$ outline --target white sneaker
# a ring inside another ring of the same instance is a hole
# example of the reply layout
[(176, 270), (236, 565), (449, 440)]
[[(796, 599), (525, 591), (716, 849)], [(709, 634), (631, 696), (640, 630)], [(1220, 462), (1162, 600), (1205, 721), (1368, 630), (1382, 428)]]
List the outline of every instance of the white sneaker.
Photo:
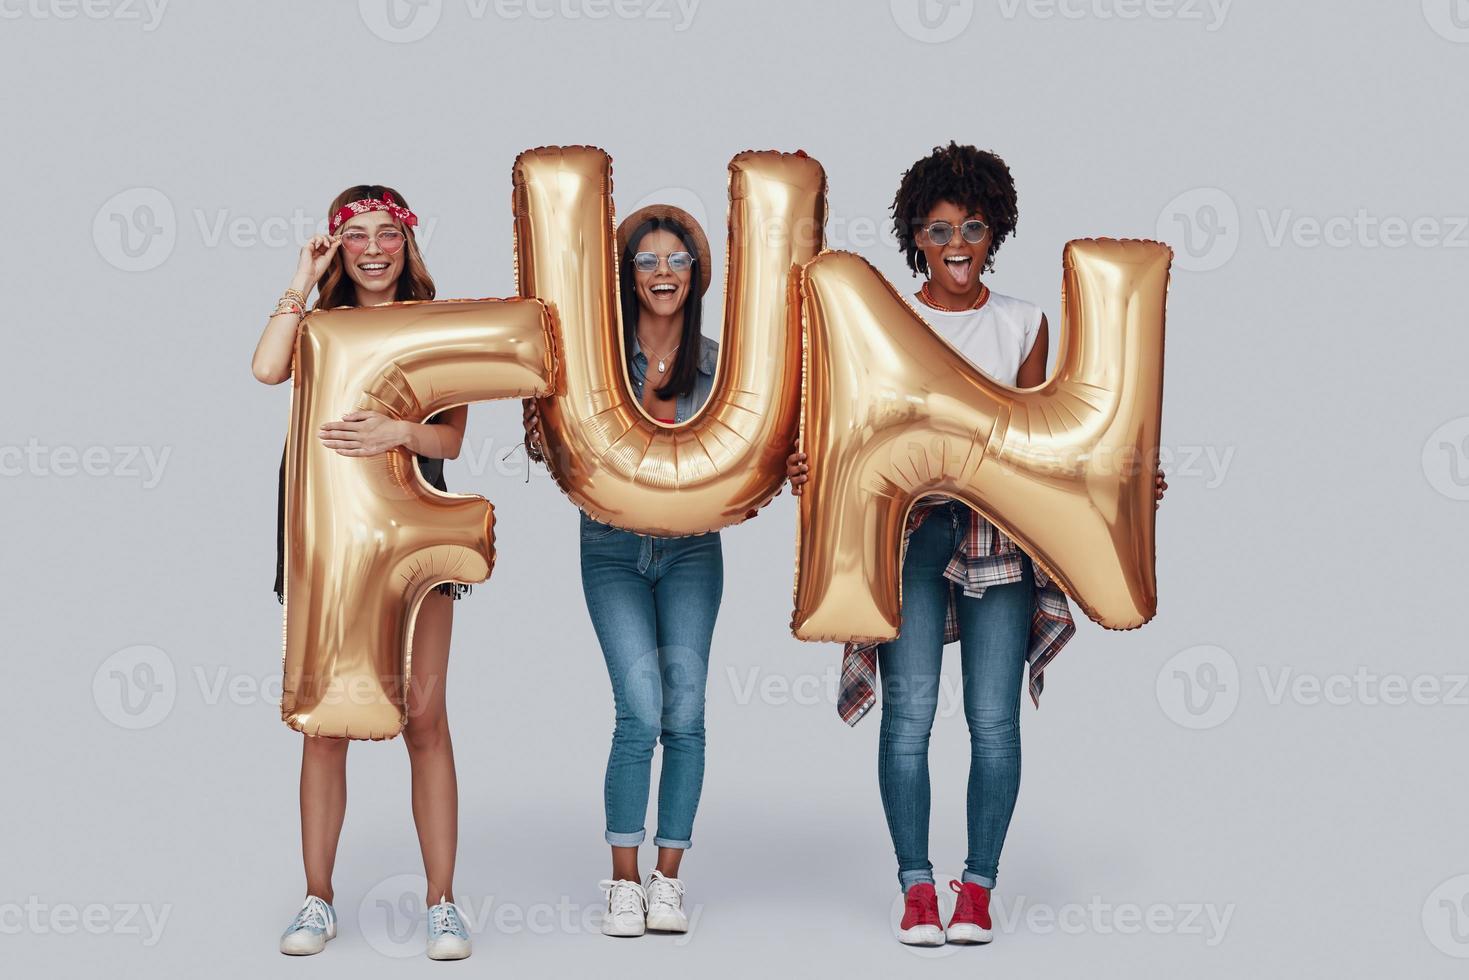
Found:
[(280, 941), (280, 952), (289, 955), (312, 955), (322, 951), (327, 941), (336, 937), (336, 916), (333, 907), (317, 896), (308, 896), (288, 928), (283, 934)]
[(647, 892), (637, 881), (625, 880), (603, 880), (600, 885), (607, 897), (607, 909), (603, 916), (602, 933), (607, 936), (620, 937), (642, 936), (646, 928)]
[(428, 958), (435, 960), (459, 960), (470, 956), (472, 948), (463, 914), (455, 903), (448, 901), (442, 901), (428, 909)]
[(667, 877), (655, 869), (651, 873), (645, 886), (648, 906), (646, 921), (646, 929), (664, 932), (683, 933), (688, 932), (688, 919), (683, 909), (684, 884), (680, 879)]

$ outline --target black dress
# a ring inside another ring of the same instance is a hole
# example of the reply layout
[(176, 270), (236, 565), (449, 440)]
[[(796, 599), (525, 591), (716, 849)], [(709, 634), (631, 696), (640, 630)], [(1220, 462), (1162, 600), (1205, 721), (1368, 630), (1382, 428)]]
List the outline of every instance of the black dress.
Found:
[[(279, 602), (284, 603), (284, 575), (285, 457), (285, 450), (283, 449), (278, 488), (277, 563), (274, 590)], [(443, 475), (443, 460), (419, 455), (417, 460), (424, 479), (429, 485), (442, 492), (448, 492)], [(441, 583), (434, 590), (456, 600), (470, 592), (471, 586), (458, 583)], [(427, 424), (441, 424), (444, 413), (437, 413), (427, 420)]]

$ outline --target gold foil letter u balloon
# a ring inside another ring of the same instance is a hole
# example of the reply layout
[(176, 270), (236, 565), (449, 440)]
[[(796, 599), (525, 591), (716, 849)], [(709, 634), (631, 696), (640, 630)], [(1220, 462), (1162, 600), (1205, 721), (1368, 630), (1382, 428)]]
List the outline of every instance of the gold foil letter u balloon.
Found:
[(522, 296), (539, 298), (551, 308), (558, 341), (559, 380), (554, 396), (540, 400), (541, 428), (548, 467), (563, 492), (592, 518), (642, 533), (676, 537), (711, 531), (743, 520), (777, 493), (784, 479), (784, 460), (794, 442), (799, 417), (801, 344), (799, 322), (791, 320), (793, 270), (819, 252), (825, 216), (825, 174), (818, 163), (802, 154), (748, 152), (737, 155), (729, 166), (730, 211), (724, 337), (715, 384), (707, 404), (694, 418), (673, 427), (650, 418), (632, 397), (626, 379), (613, 226), (611, 163), (604, 151), (586, 147), (549, 147), (522, 152), (513, 171), (518, 286)]
[(827, 252), (806, 266), (800, 282), (809, 348), (801, 443), (809, 458), (809, 481), (799, 500), (799, 534), (793, 632), (800, 639), (881, 641), (895, 638), (900, 626), (902, 533), (911, 504), (928, 493), (947, 495), (981, 511), (1030, 555), (1095, 621), (1108, 628), (1136, 628), (1157, 611), (1154, 557), (1154, 472), (1160, 423), (1165, 301), (1172, 250), (1158, 242), (1085, 240), (1068, 243), (1064, 253), (1063, 330), (1056, 374), (1038, 389), (1016, 390), (990, 380), (926, 325), (871, 266), (851, 253)]
[(542, 303), (522, 299), (412, 303), (311, 313), (300, 328), (294, 367), (294, 392), (287, 446), (285, 517), (285, 637), (282, 715), (289, 726), (310, 735), (380, 739), (396, 736), (405, 722), (405, 696), (411, 673), (411, 628), (421, 599), (438, 582), (483, 582), (493, 567), (493, 510), (482, 496), (440, 493), (422, 481), (413, 455), (402, 447), (374, 457), (346, 457), (320, 445), (317, 427), (352, 410), (374, 410), (394, 418), (420, 422), (440, 410), (478, 400), (547, 394), (555, 378), (548, 317)]

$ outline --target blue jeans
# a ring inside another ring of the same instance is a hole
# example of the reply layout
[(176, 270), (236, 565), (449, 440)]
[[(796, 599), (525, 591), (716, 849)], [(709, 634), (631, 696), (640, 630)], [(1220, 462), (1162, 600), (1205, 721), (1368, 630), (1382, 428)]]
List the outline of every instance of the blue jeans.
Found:
[(930, 810), (929, 740), (938, 702), (946, 606), (951, 588), (957, 593), (965, 713), (972, 747), (967, 798), (968, 852), (963, 880), (994, 888), (1001, 850), (1018, 794), (1020, 774), (1019, 715), (1023, 672), (1034, 605), (1033, 568), (1026, 558), (1022, 581), (988, 587), (981, 598), (964, 595), (942, 573), (967, 529), (968, 510), (961, 504), (950, 504), (933, 512), (910, 538), (903, 567), (901, 637), (878, 648), (882, 712), (879, 749), (879, 779), (881, 795), (898, 862), (900, 886), (906, 891), (913, 883), (934, 881), (928, 850)]
[(663, 757), (658, 793), (658, 828), (654, 843), (661, 847), (690, 848), (693, 822), (701, 790), (705, 756), (705, 690), (711, 639), (722, 595), (723, 568), (720, 536), (717, 532), (685, 538), (657, 538), (617, 529), (581, 515), (581, 557), (583, 592), (611, 679), (616, 718), (605, 781), (606, 841), (613, 846), (636, 846), (644, 840), (654, 744), (662, 739)]

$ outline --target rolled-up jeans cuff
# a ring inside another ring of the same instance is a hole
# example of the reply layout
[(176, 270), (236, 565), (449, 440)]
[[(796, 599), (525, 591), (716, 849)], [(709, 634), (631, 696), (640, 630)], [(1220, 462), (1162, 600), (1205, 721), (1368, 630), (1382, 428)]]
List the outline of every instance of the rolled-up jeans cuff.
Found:
[(975, 883), (987, 889), (994, 890), (996, 883), (996, 879), (992, 877), (980, 875), (969, 871), (965, 871), (962, 876), (962, 881), (968, 883)]
[(645, 829), (632, 833), (616, 833), (609, 830), (605, 832), (605, 840), (609, 845), (619, 847), (634, 847), (639, 845), (644, 841), (646, 834)]
[(904, 893), (915, 884), (922, 883), (935, 884), (935, 880), (931, 870), (915, 870), (911, 871), (900, 871), (898, 875), (901, 889)]
[(687, 849), (691, 848), (692, 844), (691, 840), (677, 840), (660, 837), (655, 837), (654, 842), (656, 846), (665, 848), (678, 849)]

